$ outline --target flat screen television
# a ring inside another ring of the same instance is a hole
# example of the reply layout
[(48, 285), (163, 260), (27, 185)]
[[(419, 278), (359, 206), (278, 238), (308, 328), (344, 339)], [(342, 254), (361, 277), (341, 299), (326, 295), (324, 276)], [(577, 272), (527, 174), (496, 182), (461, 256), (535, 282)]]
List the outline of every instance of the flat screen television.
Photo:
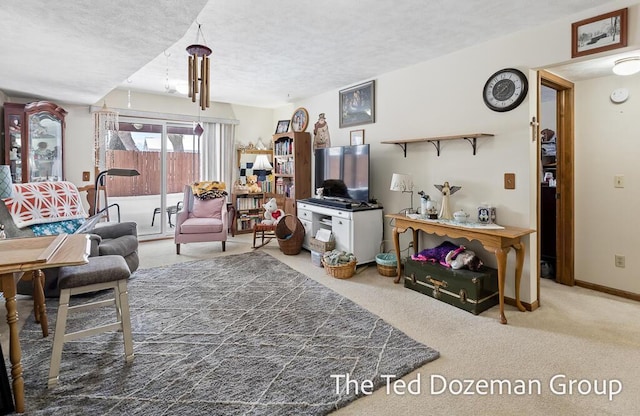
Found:
[(324, 197), (344, 199), (359, 202), (369, 202), (370, 159), (369, 144), (349, 146), (332, 147), (315, 150), (315, 188), (324, 187)]

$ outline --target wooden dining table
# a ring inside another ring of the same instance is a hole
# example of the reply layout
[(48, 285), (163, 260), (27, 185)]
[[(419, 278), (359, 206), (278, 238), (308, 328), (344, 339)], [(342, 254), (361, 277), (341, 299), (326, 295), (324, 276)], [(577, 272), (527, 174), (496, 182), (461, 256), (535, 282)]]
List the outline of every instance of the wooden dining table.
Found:
[[(25, 412), (24, 393), (24, 382), (22, 373), (21, 354), (16, 297), (17, 293), (17, 283), (23, 276), (27, 272), (62, 266), (78, 265), (87, 263), (90, 250), (90, 242), (88, 234), (80, 234), (72, 235), (62, 234), (57, 236), (49, 236), (6, 239), (0, 240), (0, 288), (4, 295), (7, 312), (7, 322), (9, 326), (11, 372), (13, 393), (16, 412), (21, 413)], [(38, 277), (34, 285), (34, 298), (40, 302), (39, 308), (41, 313), (45, 313), (42, 283)], [(39, 319), (45, 319), (42, 334), (46, 336), (46, 314)]]

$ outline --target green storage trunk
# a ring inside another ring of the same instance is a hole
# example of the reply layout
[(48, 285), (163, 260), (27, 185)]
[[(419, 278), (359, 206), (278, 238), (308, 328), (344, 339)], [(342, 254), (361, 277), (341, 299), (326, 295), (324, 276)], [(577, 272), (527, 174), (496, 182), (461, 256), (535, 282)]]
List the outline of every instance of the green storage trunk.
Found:
[(480, 270), (476, 271), (465, 269), (452, 270), (441, 265), (428, 262), (422, 262), (409, 259), (405, 262), (404, 273), (404, 283), (406, 287), (470, 312), (476, 315), (499, 303), (498, 294), (498, 278), (497, 270), (483, 266)]

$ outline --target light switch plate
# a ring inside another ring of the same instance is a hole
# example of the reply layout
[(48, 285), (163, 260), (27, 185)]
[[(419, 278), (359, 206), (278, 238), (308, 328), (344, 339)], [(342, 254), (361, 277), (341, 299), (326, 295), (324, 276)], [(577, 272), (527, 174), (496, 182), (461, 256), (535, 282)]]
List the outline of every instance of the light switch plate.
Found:
[(88, 171), (84, 171), (82, 174), (82, 180), (85, 181), (90, 181), (90, 172)]
[(515, 189), (515, 173), (505, 173), (504, 176), (504, 189)]
[(624, 175), (620, 174), (614, 176), (614, 187), (617, 188), (624, 188)]

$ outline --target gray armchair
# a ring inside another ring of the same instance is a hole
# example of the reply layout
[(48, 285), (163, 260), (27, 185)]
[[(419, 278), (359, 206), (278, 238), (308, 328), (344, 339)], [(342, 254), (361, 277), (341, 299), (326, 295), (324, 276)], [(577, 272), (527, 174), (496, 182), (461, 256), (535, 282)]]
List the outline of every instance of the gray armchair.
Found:
[[(89, 263), (91, 263), (91, 257), (111, 255), (121, 255), (132, 273), (139, 267), (137, 228), (136, 222), (124, 222), (122, 223), (101, 223), (90, 232), (91, 249)], [(5, 232), (8, 238), (33, 237), (34, 233), (29, 227), (19, 228), (15, 225), (12, 217), (4, 203), (0, 199), (0, 224), (5, 225)], [(43, 289), (46, 297), (59, 297), (60, 291), (58, 287), (58, 274), (61, 268), (44, 269), (45, 279)], [(33, 282), (23, 280), (18, 281), (17, 293), (27, 295), (33, 295)], [(71, 268), (76, 266), (64, 266)]]

